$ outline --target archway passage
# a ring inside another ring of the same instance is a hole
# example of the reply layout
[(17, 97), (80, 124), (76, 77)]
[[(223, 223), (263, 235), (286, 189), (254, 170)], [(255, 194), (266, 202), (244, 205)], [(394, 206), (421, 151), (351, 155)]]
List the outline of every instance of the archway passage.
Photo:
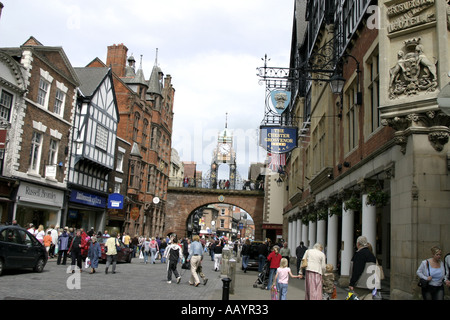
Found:
[(186, 236), (187, 232), (186, 227), (186, 221), (191, 213), (197, 209), (215, 203), (221, 203), (233, 205), (242, 209), (252, 216), (255, 226), (255, 240), (262, 240), (263, 236), (263, 217), (264, 193), (260, 191), (234, 190), (200, 189), (202, 188), (187, 188), (169, 187), (168, 192), (166, 206), (166, 212), (164, 234), (176, 233), (177, 235)]

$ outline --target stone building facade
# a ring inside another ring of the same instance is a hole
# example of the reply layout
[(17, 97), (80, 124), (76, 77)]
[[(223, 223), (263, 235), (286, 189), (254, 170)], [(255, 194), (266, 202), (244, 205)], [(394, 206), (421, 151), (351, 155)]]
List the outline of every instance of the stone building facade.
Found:
[[(294, 21), (307, 19), (308, 29), (294, 28), (290, 68), (308, 72), (293, 77), (293, 99), (287, 116), (299, 119), (299, 147), (290, 154), (286, 168), (287, 178), (285, 182), (287, 196), (284, 208), (285, 235), (292, 250), (302, 241), (310, 247), (316, 242), (324, 243), (328, 261), (335, 266), (343, 286), (348, 282), (356, 238), (361, 234), (367, 237), (384, 271), (392, 299), (415, 299), (420, 297), (415, 273), (421, 261), (431, 255), (430, 248), (438, 244), (444, 252), (449, 252), (450, 217), (449, 176), (449, 117), (443, 113), (437, 101), (438, 93), (449, 81), (450, 42), (448, 24), (448, 5), (446, 1), (318, 1), (296, 2), (296, 13)], [(328, 84), (335, 69), (346, 79), (341, 95), (332, 94)], [(300, 6), (306, 6), (306, 15), (301, 14)]]

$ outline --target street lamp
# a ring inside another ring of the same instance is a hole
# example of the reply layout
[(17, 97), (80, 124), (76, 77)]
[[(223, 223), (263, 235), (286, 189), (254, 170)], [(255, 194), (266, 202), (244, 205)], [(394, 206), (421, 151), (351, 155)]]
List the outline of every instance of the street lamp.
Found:
[(330, 78), (329, 82), (331, 90), (333, 94), (340, 94), (343, 92), (343, 88), (345, 84), (345, 79), (340, 75), (336, 73)]

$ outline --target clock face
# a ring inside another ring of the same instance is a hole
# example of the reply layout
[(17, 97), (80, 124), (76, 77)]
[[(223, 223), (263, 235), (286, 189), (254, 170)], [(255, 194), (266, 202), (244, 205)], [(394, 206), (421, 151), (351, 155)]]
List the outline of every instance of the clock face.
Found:
[(220, 144), (218, 150), (219, 153), (222, 154), (228, 154), (230, 152), (231, 148), (232, 147), (228, 144)]

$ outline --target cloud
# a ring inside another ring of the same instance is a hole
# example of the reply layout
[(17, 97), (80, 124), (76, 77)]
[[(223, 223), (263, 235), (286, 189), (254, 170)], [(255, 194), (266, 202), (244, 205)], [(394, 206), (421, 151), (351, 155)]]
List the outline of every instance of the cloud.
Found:
[(137, 0), (133, 1), (107, 0), (88, 1), (48, 0), (44, 1), (26, 0), (1, 0), (5, 6), (0, 21), (0, 46), (19, 46), (32, 35), (45, 45), (63, 47), (73, 66), (84, 66), (97, 57), (106, 62), (107, 45), (124, 43), (138, 62), (141, 54), (145, 77), (149, 78), (155, 59), (156, 47), (159, 53), (158, 63), (165, 74), (170, 74), (175, 89), (173, 143), (183, 161), (196, 161), (204, 172), (208, 170), (218, 133), (225, 126), (225, 114), (228, 113), (228, 127), (236, 132), (235, 147), (237, 151), (238, 169), (246, 179), (248, 165), (252, 162), (263, 161), (266, 155), (257, 144), (259, 126), (264, 115), (265, 89), (257, 83), (256, 68), (262, 66), (261, 58), (267, 53), (274, 66), (288, 66), (289, 60), (294, 0), (231, 0), (225, 1), (203, 0)]

